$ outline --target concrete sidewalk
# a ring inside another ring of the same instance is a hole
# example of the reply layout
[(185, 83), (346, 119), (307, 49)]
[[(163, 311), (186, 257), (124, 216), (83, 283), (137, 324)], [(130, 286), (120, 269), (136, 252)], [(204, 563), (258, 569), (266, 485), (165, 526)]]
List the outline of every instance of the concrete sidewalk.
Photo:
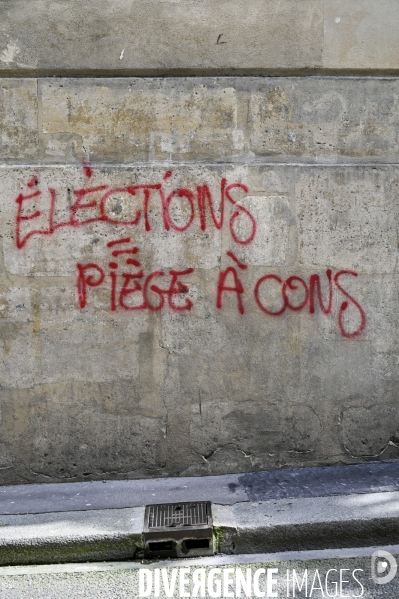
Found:
[(399, 463), (372, 463), (363, 465), (275, 471), (196, 478), (30, 485), (3, 487), (0, 492), (0, 565), (16, 565), (92, 561), (141, 559), (144, 506), (151, 503), (209, 500), (212, 504), (214, 534), (217, 552), (231, 554), (261, 553), (399, 544)]

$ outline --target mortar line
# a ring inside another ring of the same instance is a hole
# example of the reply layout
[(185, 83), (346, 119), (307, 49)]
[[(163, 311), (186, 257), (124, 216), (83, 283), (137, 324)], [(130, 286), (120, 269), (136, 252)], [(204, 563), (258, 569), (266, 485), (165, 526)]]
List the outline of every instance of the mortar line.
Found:
[[(131, 168), (141, 169), (156, 168), (164, 168), (172, 166), (184, 168), (212, 167), (219, 167), (223, 168), (240, 166), (251, 167), (306, 167), (316, 168), (357, 167), (361, 168), (368, 167), (399, 167), (399, 161), (391, 162), (330, 162), (326, 163), (316, 162), (254, 162), (242, 161), (202, 162), (200, 161), (194, 162), (172, 161), (169, 160), (165, 161), (155, 161), (128, 163), (90, 162), (90, 166), (94, 168), (113, 168), (121, 170)], [(44, 163), (31, 162), (33, 163), (9, 164), (0, 164), (0, 170), (15, 170), (28, 168), (45, 169), (72, 169), (81, 168), (81, 164), (77, 163)]]
[(5, 79), (20, 78), (28, 79), (45, 78), (51, 79), (60, 78), (102, 78), (106, 79), (113, 78), (162, 79), (177, 78), (186, 79), (191, 78), (195, 79), (202, 78), (248, 78), (252, 77), (261, 78), (299, 78), (324, 77), (350, 79), (388, 78), (397, 79), (399, 75), (399, 68), (390, 69), (378, 68), (364, 69), (348, 68), (302, 67), (297, 69), (293, 68), (281, 69), (267, 69), (252, 67), (240, 69), (236, 68), (215, 68), (200, 68), (196, 69), (186, 68), (177, 69), (169, 68), (161, 69), (161, 68), (114, 70), (95, 69), (86, 71), (82, 69), (43, 69), (12, 71), (0, 70), (0, 77)]

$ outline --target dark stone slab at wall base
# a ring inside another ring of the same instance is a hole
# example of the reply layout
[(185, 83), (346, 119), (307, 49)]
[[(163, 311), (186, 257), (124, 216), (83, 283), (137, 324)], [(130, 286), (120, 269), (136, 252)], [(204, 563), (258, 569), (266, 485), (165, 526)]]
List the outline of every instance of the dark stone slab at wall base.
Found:
[(187, 477), (144, 480), (132, 480), (77, 483), (35, 484), (28, 485), (6, 486), (0, 488), (0, 514), (8, 515), (99, 510), (134, 507), (165, 502), (192, 501), (209, 501), (221, 505), (231, 505), (244, 502), (257, 502), (295, 498), (325, 497), (337, 495), (364, 494), (399, 491), (399, 462), (372, 462), (358, 465), (274, 470), (242, 474), (225, 475), (201, 477)]

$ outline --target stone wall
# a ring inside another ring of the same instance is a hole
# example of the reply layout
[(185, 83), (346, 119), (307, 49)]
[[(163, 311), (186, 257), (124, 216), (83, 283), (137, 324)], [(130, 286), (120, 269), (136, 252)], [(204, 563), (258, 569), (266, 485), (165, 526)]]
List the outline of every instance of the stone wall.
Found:
[(143, 0), (91, 1), (16, 0), (0, 2), (1, 226), (0, 279), (0, 484), (72, 480), (200, 475), (282, 467), (398, 458), (399, 429), (398, 392), (399, 369), (398, 274), (399, 109), (398, 8), (396, 0), (300, 0), (203, 0)]

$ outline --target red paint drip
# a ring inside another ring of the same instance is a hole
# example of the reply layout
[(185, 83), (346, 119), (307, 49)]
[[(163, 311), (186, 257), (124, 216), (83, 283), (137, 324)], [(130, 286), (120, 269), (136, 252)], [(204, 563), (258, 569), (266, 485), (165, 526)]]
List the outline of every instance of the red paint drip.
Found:
[(93, 170), (89, 165), (87, 162), (83, 162), (83, 166), (84, 174), (87, 178), (91, 178), (93, 175)]

